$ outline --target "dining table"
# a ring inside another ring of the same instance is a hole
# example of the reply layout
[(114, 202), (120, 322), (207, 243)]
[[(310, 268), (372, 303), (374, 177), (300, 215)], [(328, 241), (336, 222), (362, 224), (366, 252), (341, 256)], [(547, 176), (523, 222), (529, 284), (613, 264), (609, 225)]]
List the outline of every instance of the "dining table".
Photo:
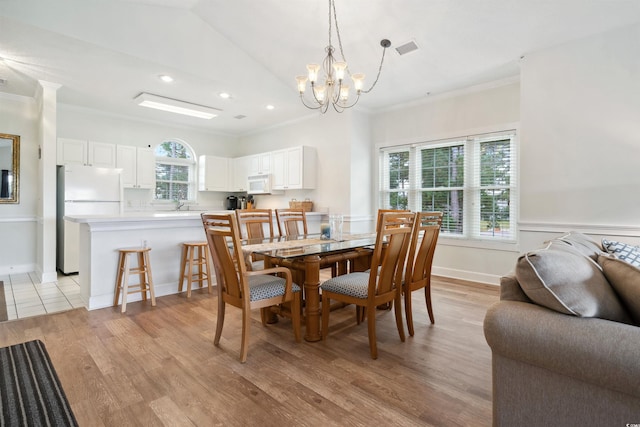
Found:
[(303, 286), (305, 331), (304, 337), (306, 341), (313, 342), (321, 340), (320, 319), (320, 307), (321, 302), (320, 291), (320, 269), (332, 266), (332, 275), (339, 275), (357, 271), (364, 271), (370, 268), (372, 250), (376, 240), (376, 233), (356, 234), (343, 233), (340, 240), (328, 239), (323, 239), (320, 234), (315, 234), (270, 238), (258, 241), (254, 240), (243, 240), (243, 254), (248, 258), (253, 254), (258, 254), (264, 257), (265, 268), (273, 266), (283, 266), (289, 268), (296, 283)]

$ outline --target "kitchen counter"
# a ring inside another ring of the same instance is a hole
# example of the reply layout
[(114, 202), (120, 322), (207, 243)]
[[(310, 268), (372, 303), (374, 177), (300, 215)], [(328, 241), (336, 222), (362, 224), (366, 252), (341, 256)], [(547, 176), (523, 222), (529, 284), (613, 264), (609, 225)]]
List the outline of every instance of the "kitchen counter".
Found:
[[(150, 261), (156, 297), (177, 293), (182, 247), (182, 242), (193, 241), (206, 241), (200, 211), (167, 211), (165, 212), (127, 212), (117, 215), (65, 215), (64, 220), (80, 224), (79, 243), (80, 256), (79, 279), (81, 294), (87, 309), (91, 310), (112, 306), (118, 265), (119, 248), (146, 246), (151, 248)], [(309, 233), (318, 233), (320, 229), (320, 221), (323, 214), (319, 212), (308, 212), (307, 217)], [(127, 302), (141, 300), (141, 294), (131, 294)], [(232, 211), (205, 211), (209, 213), (228, 213)], [(133, 275), (130, 280), (136, 284), (137, 276)], [(277, 234), (277, 225), (274, 229)]]

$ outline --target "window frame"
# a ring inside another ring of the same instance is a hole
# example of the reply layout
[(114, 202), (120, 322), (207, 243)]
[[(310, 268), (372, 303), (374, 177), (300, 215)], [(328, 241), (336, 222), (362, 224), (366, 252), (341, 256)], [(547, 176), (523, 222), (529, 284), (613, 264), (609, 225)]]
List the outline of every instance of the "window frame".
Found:
[[(197, 193), (196, 189), (197, 184), (196, 180), (197, 174), (197, 164), (195, 152), (185, 141), (175, 138), (172, 138), (161, 141), (154, 149), (156, 172), (156, 186), (153, 197), (154, 203), (195, 203)], [(157, 188), (158, 183), (164, 182), (172, 182), (180, 184), (187, 184), (188, 190), (187, 198), (182, 199), (162, 199), (157, 197), (158, 193)], [(188, 166), (188, 181), (172, 180), (159, 179), (157, 173), (159, 165), (165, 165)], [(157, 155), (158, 146), (170, 142), (182, 145), (192, 158), (176, 158)]]
[[(471, 132), (464, 136), (453, 137), (390, 145), (381, 145), (377, 146), (378, 158), (378, 174), (377, 205), (381, 208), (388, 208), (389, 198), (388, 177), (384, 177), (385, 167), (384, 161), (390, 153), (409, 152), (409, 186), (407, 190), (407, 209), (414, 211), (421, 210), (423, 191), (444, 190), (455, 187), (420, 187), (422, 174), (421, 151), (425, 149), (432, 149), (462, 144), (464, 148), (463, 207), (462, 234), (449, 233), (442, 229), (440, 236), (444, 244), (452, 244), (457, 246), (482, 247), (511, 250), (517, 250), (518, 238), (517, 225), (518, 219), (519, 193), (518, 126), (509, 126), (496, 130), (488, 130)], [(481, 144), (509, 139), (509, 152), (510, 182), (506, 187), (509, 191), (509, 229), (501, 236), (481, 234), (481, 191), (484, 186), (480, 182), (481, 165), (480, 148)]]

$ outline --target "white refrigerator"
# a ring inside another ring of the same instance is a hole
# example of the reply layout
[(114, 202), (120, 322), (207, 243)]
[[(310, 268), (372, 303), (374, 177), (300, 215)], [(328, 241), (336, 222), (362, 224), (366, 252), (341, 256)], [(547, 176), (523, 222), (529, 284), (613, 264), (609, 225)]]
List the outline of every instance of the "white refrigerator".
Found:
[(122, 202), (123, 188), (121, 178), (121, 169), (103, 168), (79, 165), (66, 165), (57, 167), (57, 269), (64, 274), (76, 273), (79, 269), (79, 224), (65, 220), (63, 216), (74, 215), (119, 215), (122, 211)]

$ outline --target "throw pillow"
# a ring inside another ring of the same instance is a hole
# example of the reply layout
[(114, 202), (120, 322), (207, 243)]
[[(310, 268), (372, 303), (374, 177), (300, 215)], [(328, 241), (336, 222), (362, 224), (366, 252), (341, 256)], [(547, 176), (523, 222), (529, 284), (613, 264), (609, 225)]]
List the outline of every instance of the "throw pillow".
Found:
[(630, 323), (630, 318), (596, 262), (574, 250), (570, 250), (568, 246), (563, 247), (553, 243), (544, 248), (523, 255), (519, 258), (516, 267), (516, 277), (526, 295), (537, 304), (562, 313), (582, 317), (596, 317), (621, 322)]
[(601, 255), (598, 259), (598, 263), (603, 269), (605, 275), (620, 298), (623, 304), (631, 315), (636, 324), (640, 324), (640, 269), (622, 260), (609, 256)]
[(640, 267), (640, 248), (627, 244), (621, 242), (613, 241), (602, 239), (602, 244), (605, 249), (608, 253), (612, 254), (618, 258), (623, 260), (637, 267)]
[(572, 231), (562, 236), (561, 236), (554, 240), (566, 243), (570, 245), (581, 253), (591, 258), (595, 261), (597, 261), (598, 256), (603, 253), (603, 248), (599, 243), (582, 233)]

